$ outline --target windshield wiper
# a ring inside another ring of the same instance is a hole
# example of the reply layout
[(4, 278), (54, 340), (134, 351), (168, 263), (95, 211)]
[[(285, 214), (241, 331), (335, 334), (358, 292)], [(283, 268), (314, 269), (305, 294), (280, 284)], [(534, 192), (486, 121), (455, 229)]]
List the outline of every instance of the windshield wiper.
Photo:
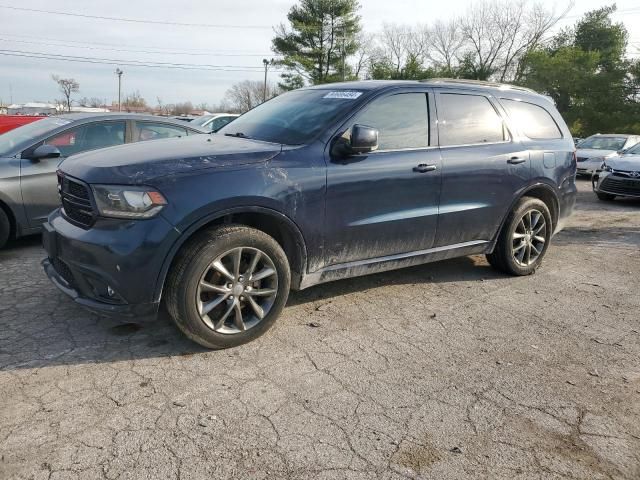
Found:
[(226, 133), (223, 135), (231, 137), (240, 138), (250, 139), (251, 137), (248, 136), (242, 132), (238, 132), (234, 133)]

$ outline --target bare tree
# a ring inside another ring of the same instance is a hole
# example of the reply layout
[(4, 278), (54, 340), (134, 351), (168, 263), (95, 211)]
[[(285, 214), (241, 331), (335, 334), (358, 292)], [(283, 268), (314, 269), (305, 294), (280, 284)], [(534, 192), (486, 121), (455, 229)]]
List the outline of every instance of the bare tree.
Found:
[(572, 3), (558, 15), (553, 10), (548, 10), (539, 4), (534, 4), (531, 8), (529, 0), (483, 0), (470, 7), (460, 20), (460, 26), (464, 47), (464, 65), (469, 75), (481, 80), (486, 80), (494, 77), (501, 81), (511, 80), (516, 76), (517, 64), (523, 56), (541, 43), (546, 35), (568, 12)]
[(357, 38), (358, 47), (354, 55), (353, 73), (355, 78), (363, 79), (367, 77), (367, 66), (370, 62), (371, 56), (375, 48), (375, 36), (371, 34), (360, 33)]
[(409, 40), (412, 34), (410, 27), (402, 25), (384, 23), (380, 39), (380, 49), (377, 55), (383, 57), (394, 69), (397, 75), (400, 73), (407, 57), (409, 44)]
[(138, 110), (146, 108), (148, 107), (146, 100), (142, 96), (139, 91), (135, 90), (137, 91), (130, 93), (125, 96), (122, 102), (122, 109), (130, 113), (133, 110)]
[(71, 94), (79, 91), (79, 83), (75, 79), (71, 78), (62, 78), (56, 75), (51, 75), (52, 80), (57, 83), (58, 87), (60, 91), (64, 96), (64, 104), (68, 112), (72, 111), (71, 110)]
[[(246, 80), (235, 84), (226, 92), (225, 99), (233, 109), (243, 113), (255, 107), (263, 102), (264, 83), (259, 81)], [(279, 89), (276, 85), (269, 83), (267, 86), (267, 99), (273, 98), (280, 93)]]
[(459, 22), (455, 20), (444, 22), (438, 19), (429, 30), (428, 47), (428, 56), (430, 60), (438, 70), (445, 70), (448, 75), (452, 75), (459, 62), (460, 51), (464, 43)]
[(103, 99), (102, 99), (95, 97), (90, 98), (84, 97), (78, 101), (79, 104), (84, 107), (99, 108), (103, 106), (104, 104)]

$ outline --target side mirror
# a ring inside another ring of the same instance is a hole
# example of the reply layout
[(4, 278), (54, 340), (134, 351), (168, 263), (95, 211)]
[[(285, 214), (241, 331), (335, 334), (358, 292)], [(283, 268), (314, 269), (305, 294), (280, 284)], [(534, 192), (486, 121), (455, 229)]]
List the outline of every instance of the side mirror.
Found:
[(26, 157), (33, 161), (39, 161), (45, 159), (54, 158), (58, 158), (61, 156), (61, 152), (59, 150), (56, 146), (52, 145), (43, 144), (38, 147), (30, 153)]
[(351, 139), (348, 145), (348, 147), (352, 154), (361, 154), (373, 152), (378, 149), (378, 141), (379, 133), (377, 129), (370, 127), (356, 124), (351, 129)]

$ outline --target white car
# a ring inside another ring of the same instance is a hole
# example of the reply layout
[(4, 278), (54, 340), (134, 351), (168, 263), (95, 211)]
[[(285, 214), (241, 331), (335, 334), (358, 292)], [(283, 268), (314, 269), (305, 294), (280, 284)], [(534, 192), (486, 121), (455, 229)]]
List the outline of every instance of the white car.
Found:
[(190, 123), (199, 127), (203, 128), (212, 132), (216, 132), (229, 123), (234, 120), (240, 115), (236, 114), (222, 113), (214, 113), (216, 114), (205, 115), (192, 119)]
[(578, 144), (576, 152), (577, 160), (577, 175), (590, 177), (595, 173), (599, 173), (602, 163), (608, 158), (616, 155), (620, 152), (640, 143), (640, 136), (636, 135), (618, 134), (597, 134), (589, 137)]

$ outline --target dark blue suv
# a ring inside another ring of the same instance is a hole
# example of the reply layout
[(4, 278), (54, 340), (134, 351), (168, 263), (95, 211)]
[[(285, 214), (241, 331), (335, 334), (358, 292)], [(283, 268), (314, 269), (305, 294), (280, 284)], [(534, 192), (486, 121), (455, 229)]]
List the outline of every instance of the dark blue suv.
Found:
[(549, 99), (534, 92), (510, 86), (467, 81), (435, 80), (423, 82), (365, 82), (325, 85), (286, 93), (252, 110), (215, 134), (115, 147), (79, 156), (62, 164), (58, 177), (62, 207), (50, 214), (43, 239), (48, 258), (42, 263), (50, 279), (76, 302), (96, 312), (122, 317), (154, 317), (162, 301), (176, 324), (191, 339), (209, 348), (233, 347), (260, 336), (275, 322), (285, 305), (290, 288), (301, 289), (324, 282), (471, 254), (485, 254), (493, 267), (513, 275), (530, 275), (541, 263), (553, 235), (573, 209), (576, 194), (574, 145), (567, 127)]

